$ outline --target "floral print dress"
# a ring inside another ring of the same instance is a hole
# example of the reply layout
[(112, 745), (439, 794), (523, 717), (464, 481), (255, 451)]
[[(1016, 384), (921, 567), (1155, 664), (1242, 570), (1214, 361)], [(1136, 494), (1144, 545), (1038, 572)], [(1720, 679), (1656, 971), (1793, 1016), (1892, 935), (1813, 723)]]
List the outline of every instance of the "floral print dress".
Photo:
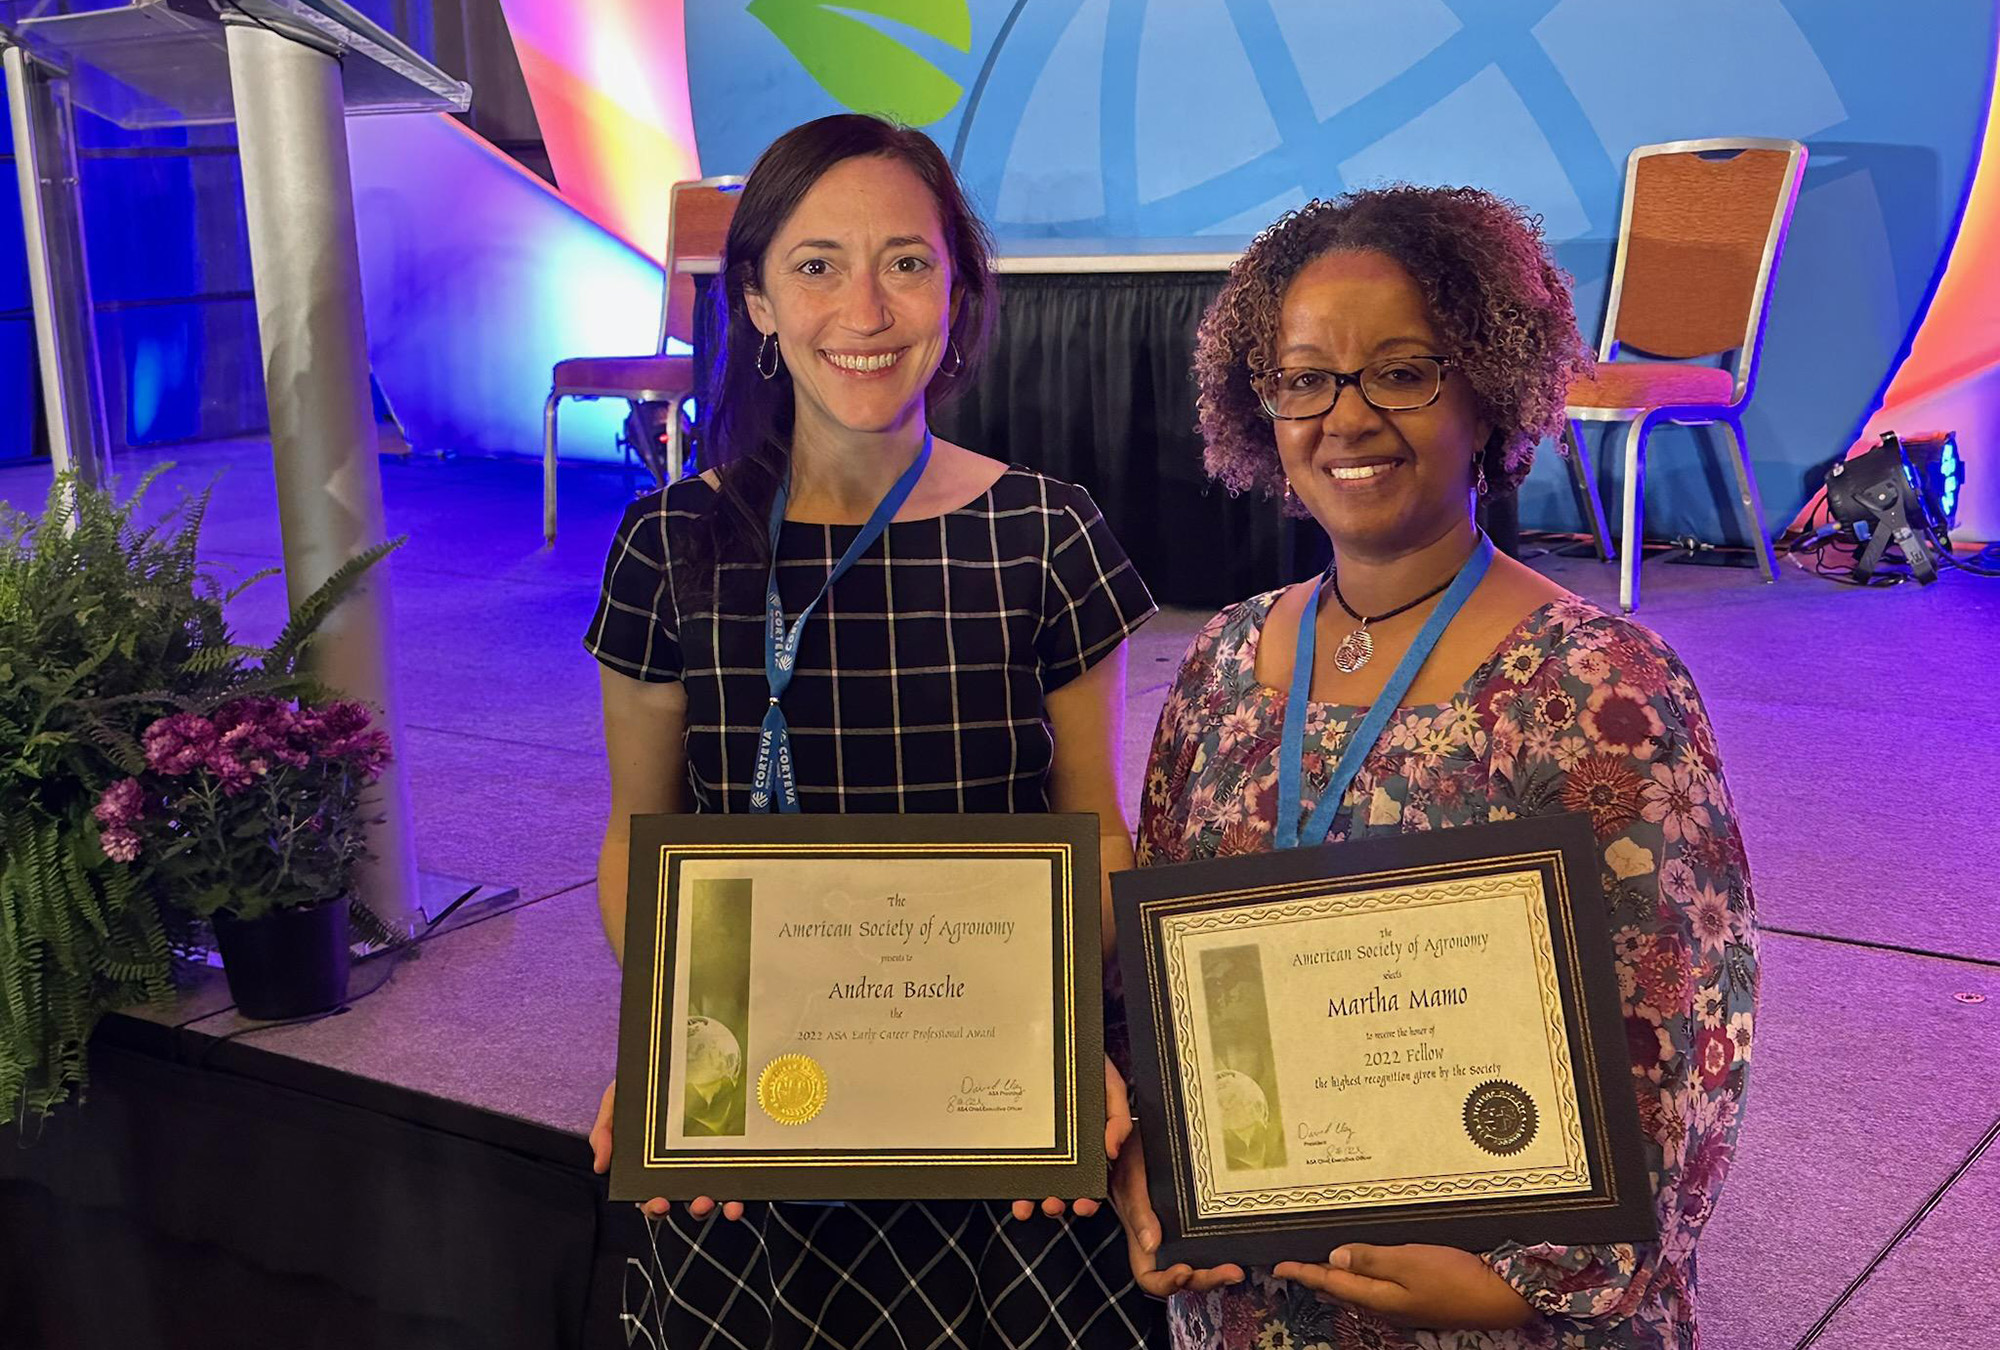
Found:
[[(1586, 812), (1596, 825), (1623, 1011), (1661, 1236), (1655, 1243), (1584, 1246), (1506, 1244), (1483, 1257), (1537, 1312), (1523, 1328), (1505, 1333), (1400, 1330), (1353, 1306), (1321, 1303), (1310, 1291), (1255, 1269), (1241, 1286), (1172, 1298), (1169, 1317), (1178, 1350), (1344, 1350), (1355, 1347), (1437, 1350), (1646, 1350), (1695, 1346), (1695, 1240), (1714, 1206), (1733, 1151), (1750, 1052), (1757, 965), (1751, 885), (1711, 726), (1683, 663), (1652, 633), (1572, 596), (1530, 614), (1449, 703), (1401, 708), (1352, 785), (1329, 842), (1561, 812)], [(1196, 638), (1162, 709), (1143, 792), (1137, 859), (1141, 866), (1271, 850), (1285, 694), (1260, 685), (1253, 672), (1262, 625), (1280, 591), (1225, 609)], [(1364, 708), (1311, 703), (1306, 719), (1301, 812), (1310, 814)]]

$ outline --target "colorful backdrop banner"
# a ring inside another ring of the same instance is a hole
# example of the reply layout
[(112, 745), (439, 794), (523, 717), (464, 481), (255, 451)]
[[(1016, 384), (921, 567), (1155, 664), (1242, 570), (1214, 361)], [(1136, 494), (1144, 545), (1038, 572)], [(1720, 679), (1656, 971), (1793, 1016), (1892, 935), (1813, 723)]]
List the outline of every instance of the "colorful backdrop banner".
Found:
[[(1577, 277), (1580, 324), (1596, 340), (1614, 248), (1625, 155), (1640, 143), (1721, 135), (1785, 136), (1806, 141), (1812, 157), (1775, 296), (1757, 399), (1745, 421), (1774, 530), (1791, 516), (1875, 408), (1929, 298), (1959, 221), (1986, 119), (1995, 53), (1995, 6), (1933, 2), (1912, 11), (1855, 0), (1700, 0), (1669, 6), (1606, 5), (1596, 0), (1401, 0), (1393, 6), (1289, 0), (708, 0), (685, 10), (686, 68), (693, 124), (705, 172), (741, 172), (782, 129), (842, 108), (883, 112), (925, 127), (951, 155), (1001, 237), (1243, 237), (1306, 198), (1387, 181), (1477, 184), (1539, 212), (1560, 259)], [(1647, 502), (1651, 533), (1732, 538), (1728, 473), (1714, 456), (1686, 454), (1699, 432), (1669, 427), (1654, 436)], [(1575, 525), (1559, 466), (1544, 464), (1523, 495), (1529, 524)], [(1619, 490), (1613, 445), (1601, 457), (1607, 492)]]

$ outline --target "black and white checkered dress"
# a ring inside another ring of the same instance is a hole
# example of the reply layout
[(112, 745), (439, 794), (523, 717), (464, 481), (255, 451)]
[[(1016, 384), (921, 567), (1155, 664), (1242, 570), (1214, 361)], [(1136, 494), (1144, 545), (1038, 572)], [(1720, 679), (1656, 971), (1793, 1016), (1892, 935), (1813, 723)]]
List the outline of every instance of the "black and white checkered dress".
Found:
[[(823, 599), (803, 635), (795, 676), (785, 698), (802, 807), (807, 812), (1035, 812), (1049, 809), (1047, 778), (1053, 747), (1043, 700), (1111, 651), (1155, 611), (1150, 596), (1084, 490), (1015, 466), (974, 503), (937, 518), (895, 523)], [(741, 1224), (673, 1217), (650, 1225), (651, 1248), (628, 1268), (625, 1315), (634, 1342), (674, 1350), (1115, 1350), (1165, 1343), (1160, 1308), (1131, 1283), (1122, 1235), (1113, 1216), (1013, 1221), (1001, 1203), (876, 1202), (841, 1205), (754, 1204)], [(703, 585), (688, 575), (689, 539), (717, 494), (697, 478), (634, 502), (616, 537), (586, 647), (611, 668), (644, 681), (682, 680), (688, 696), (686, 755), (696, 811), (746, 811), (766, 693), (763, 655), (764, 568), (747, 556), (718, 558)], [(790, 620), (811, 600), (859, 527), (785, 523), (776, 550), (780, 597)]]

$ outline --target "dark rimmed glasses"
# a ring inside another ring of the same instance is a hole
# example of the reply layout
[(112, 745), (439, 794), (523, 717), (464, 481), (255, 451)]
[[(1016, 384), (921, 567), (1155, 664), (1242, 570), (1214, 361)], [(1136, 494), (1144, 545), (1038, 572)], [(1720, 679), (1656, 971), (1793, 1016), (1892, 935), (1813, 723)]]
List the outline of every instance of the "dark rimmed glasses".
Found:
[(1441, 391), (1444, 372), (1452, 364), (1448, 358), (1427, 355), (1394, 357), (1373, 362), (1353, 372), (1338, 372), (1309, 367), (1283, 367), (1252, 372), (1251, 383), (1267, 416), (1279, 420), (1302, 420), (1324, 417), (1335, 405), (1342, 389), (1351, 384), (1357, 387), (1363, 400), (1380, 412), (1417, 411), (1435, 402)]

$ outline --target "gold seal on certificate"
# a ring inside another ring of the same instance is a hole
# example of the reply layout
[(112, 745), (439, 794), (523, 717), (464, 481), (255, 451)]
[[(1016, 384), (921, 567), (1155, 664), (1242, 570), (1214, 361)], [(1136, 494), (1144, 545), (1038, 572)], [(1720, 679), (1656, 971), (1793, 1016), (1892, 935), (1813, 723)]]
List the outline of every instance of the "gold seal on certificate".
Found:
[(1161, 1087), (1139, 1095), (1150, 1186), (1168, 1238), (1160, 1259), (1205, 1263), (1322, 1258), (1337, 1240), (1419, 1241), (1478, 1248), (1499, 1241), (1610, 1241), (1650, 1236), (1652, 1217), (1589, 826), (1565, 816), (1125, 873), (1113, 878), (1138, 1079)]
[(759, 816), (636, 818), (621, 1024), (615, 1196), (770, 1198), (966, 1197), (1102, 1193), (1100, 932), (1095, 820), (1079, 816), (831, 817)]
[(772, 1061), (760, 1075), (758, 1087), (759, 1106), (776, 1122), (791, 1125), (803, 1124), (817, 1116), (827, 1099), (828, 1081), (824, 1069), (808, 1055), (785, 1054)]

